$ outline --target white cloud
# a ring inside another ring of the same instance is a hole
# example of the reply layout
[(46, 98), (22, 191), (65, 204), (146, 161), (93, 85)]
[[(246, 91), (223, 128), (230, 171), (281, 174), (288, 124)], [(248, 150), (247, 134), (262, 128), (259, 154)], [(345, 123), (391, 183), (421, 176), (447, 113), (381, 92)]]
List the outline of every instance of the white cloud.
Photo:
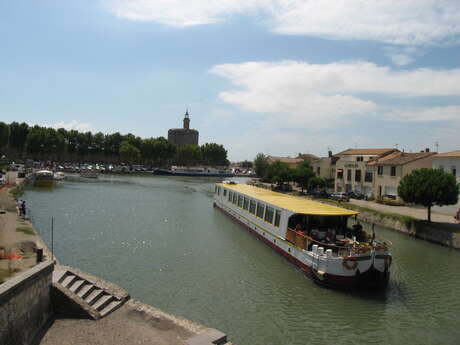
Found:
[(409, 64), (415, 61), (415, 56), (419, 54), (419, 50), (415, 47), (411, 46), (407, 47), (394, 46), (390, 47), (387, 47), (384, 49), (388, 58), (390, 58), (392, 62), (398, 66), (404, 66)]
[(223, 21), (236, 14), (254, 15), (255, 20), (267, 25), (272, 31), (283, 34), (302, 35), (335, 39), (354, 40), (369, 40), (401, 45), (427, 45), (459, 42), (460, 26), (460, 0), (415, 0), (395, 1), (353, 0), (189, 0), (102, 0), (110, 11), (117, 16), (125, 19), (141, 21), (151, 21), (178, 27), (207, 24)]
[(394, 110), (386, 114), (385, 114), (384, 118), (388, 120), (406, 122), (435, 122), (456, 121), (460, 121), (460, 106), (446, 106), (444, 107), (418, 108), (400, 109)]
[(91, 124), (89, 123), (82, 123), (76, 120), (69, 121), (71, 122), (66, 123), (62, 121), (54, 124), (50, 127), (56, 128), (54, 129), (63, 128), (67, 130), (76, 130), (82, 132), (94, 131)]
[[(400, 98), (409, 97), (460, 95), (460, 69), (444, 70), (420, 69), (405, 71), (396, 71), (389, 68), (362, 61), (325, 64), (321, 65), (295, 61), (282, 61), (280, 62), (249, 62), (238, 64), (226, 64), (214, 66), (210, 72), (229, 80), (235, 89), (219, 93), (219, 98), (224, 102), (235, 105), (246, 111), (266, 114), (266, 120), (273, 123), (295, 124), (308, 128), (317, 128), (332, 127), (338, 121), (347, 121), (357, 116), (383, 114), (387, 109), (364, 95), (381, 95)], [(448, 107), (421, 114), (419, 110), (388, 114), (388, 118), (404, 118), (408, 121), (425, 121), (430, 118), (435, 118), (439, 121), (451, 120), (455, 111), (452, 107)]]

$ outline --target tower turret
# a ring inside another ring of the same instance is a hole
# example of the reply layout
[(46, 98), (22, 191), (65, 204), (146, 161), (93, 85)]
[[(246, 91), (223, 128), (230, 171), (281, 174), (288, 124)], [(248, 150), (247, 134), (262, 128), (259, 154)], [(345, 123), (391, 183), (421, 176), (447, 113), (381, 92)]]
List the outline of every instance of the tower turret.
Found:
[(190, 127), (190, 120), (188, 110), (187, 108), (183, 121), (183, 128), (188, 130)]

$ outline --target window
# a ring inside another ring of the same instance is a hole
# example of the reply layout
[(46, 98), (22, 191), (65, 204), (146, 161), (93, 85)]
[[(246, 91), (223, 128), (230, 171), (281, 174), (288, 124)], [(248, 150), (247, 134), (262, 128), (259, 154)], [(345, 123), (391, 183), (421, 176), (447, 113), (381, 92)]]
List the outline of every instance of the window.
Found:
[(247, 197), (244, 197), (243, 206), (244, 209), (247, 210), (248, 210), (249, 206), (249, 201)]
[(395, 166), (391, 166), (391, 170), (390, 175), (392, 176), (396, 176), (396, 167)]
[(277, 227), (279, 227), (280, 223), (281, 212), (280, 210), (276, 210), (275, 212), (275, 216), (274, 225)]
[(233, 193), (232, 191), (229, 191), (228, 200), (230, 203), (232, 201), (232, 197)]
[(358, 156), (357, 158), (356, 156), (356, 161), (361, 162), (363, 162), (363, 157), (362, 156)]
[(261, 203), (257, 203), (257, 217), (262, 218), (263, 218), (264, 214), (265, 205)]
[(441, 164), (439, 167), (440, 170), (444, 171), (444, 168)]
[(253, 214), (255, 214), (256, 206), (256, 202), (252, 200), (250, 200), (249, 212)]
[(372, 182), (373, 178), (373, 173), (371, 172), (366, 172), (365, 175), (365, 182)]
[(320, 173), (320, 167), (317, 167), (317, 174), (319, 177)]
[(452, 172), (452, 174), (455, 178), (457, 174), (456, 173), (456, 168), (454, 165), (451, 170)]
[(225, 197), (227, 195), (227, 191), (225, 188), (223, 191), (223, 196)]
[(352, 170), (350, 169), (348, 169), (347, 172), (347, 181), (351, 181)]
[(244, 196), (240, 195), (238, 197), (238, 206), (241, 207), (243, 206), (243, 197)]
[(233, 194), (233, 199), (232, 200), (233, 204), (236, 204), (237, 203), (237, 199), (238, 197), (236, 193)]
[(361, 182), (361, 170), (355, 170), (355, 182)]
[(343, 169), (337, 169), (337, 179), (343, 179)]
[(383, 166), (378, 166), (378, 175), (383, 175)]
[(217, 194), (217, 189), (218, 191), (217, 187), (218, 188), (216, 184), (215, 186), (215, 194)]
[(265, 215), (264, 220), (268, 222), (268, 223), (272, 223), (273, 222), (274, 212), (274, 208), (267, 206), (265, 210)]

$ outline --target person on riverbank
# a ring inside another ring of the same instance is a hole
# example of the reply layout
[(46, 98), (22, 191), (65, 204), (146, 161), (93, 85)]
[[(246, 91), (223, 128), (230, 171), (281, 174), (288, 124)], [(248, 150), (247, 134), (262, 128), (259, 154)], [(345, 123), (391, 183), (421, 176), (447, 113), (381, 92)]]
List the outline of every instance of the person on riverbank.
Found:
[(17, 205), (16, 205), (18, 213), (21, 218), (22, 214), (22, 200), (20, 199), (17, 201)]
[(22, 211), (20, 211), (22, 214), (23, 218), (26, 218), (26, 203), (24, 199), (21, 203), (20, 210)]

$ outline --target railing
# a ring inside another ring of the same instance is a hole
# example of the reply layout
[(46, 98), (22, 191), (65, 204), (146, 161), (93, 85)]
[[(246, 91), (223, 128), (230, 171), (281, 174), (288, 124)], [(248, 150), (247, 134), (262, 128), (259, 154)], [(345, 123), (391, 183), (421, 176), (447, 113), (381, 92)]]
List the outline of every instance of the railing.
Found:
[(380, 244), (373, 246), (369, 244), (365, 244), (356, 242), (349, 246), (342, 246), (335, 244), (331, 244), (322, 242), (315, 239), (307, 235), (301, 233), (291, 228), (287, 228), (286, 237), (287, 241), (302, 249), (308, 249), (310, 245), (316, 244), (326, 249), (331, 249), (335, 252), (340, 256), (348, 256), (352, 254), (362, 254), (373, 249), (377, 250), (384, 249), (388, 248), (387, 242), (392, 245), (391, 241), (378, 238), (384, 241), (384, 244)]

